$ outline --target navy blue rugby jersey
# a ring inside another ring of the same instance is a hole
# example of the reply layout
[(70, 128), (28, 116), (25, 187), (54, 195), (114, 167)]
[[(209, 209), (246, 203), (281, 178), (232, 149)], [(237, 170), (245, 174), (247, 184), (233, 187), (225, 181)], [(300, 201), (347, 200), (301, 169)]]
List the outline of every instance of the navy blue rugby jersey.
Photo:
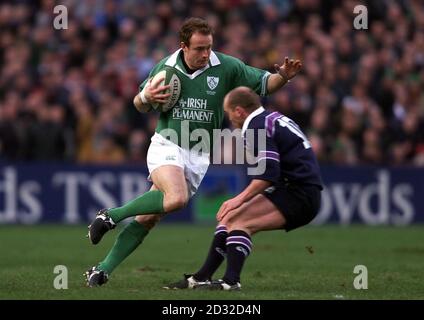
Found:
[[(261, 107), (250, 114), (244, 123), (242, 131), (246, 149), (257, 158), (256, 168), (265, 168), (253, 174), (252, 178), (271, 181), (275, 184), (290, 182), (292, 183), (317, 185), (322, 189), (322, 181), (319, 166), (314, 153), (308, 140), (297, 124), (294, 121), (278, 112), (270, 112)], [(262, 161), (266, 161), (264, 166)]]

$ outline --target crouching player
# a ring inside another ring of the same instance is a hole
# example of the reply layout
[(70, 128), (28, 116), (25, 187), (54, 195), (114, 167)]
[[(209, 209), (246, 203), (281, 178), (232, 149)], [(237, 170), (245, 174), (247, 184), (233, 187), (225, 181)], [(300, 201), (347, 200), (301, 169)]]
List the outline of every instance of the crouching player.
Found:
[[(261, 106), (259, 96), (247, 87), (238, 87), (227, 94), (224, 100), (224, 110), (229, 119), (236, 128), (240, 128), (245, 139), (249, 136), (245, 132), (252, 129), (254, 141), (246, 141), (246, 147), (251, 149), (258, 158), (257, 168), (261, 167), (261, 161), (265, 162), (265, 171), (253, 176), (250, 184), (237, 196), (223, 203), (217, 214), (218, 225), (206, 260), (203, 265), (196, 273), (184, 276), (182, 280), (165, 287), (167, 289), (180, 289), (191, 288), (211, 290), (237, 290), (241, 289), (240, 276), (244, 263), (252, 250), (252, 235), (260, 231), (282, 229), (289, 231), (308, 224), (318, 213), (320, 206), (322, 183), (319, 166), (309, 142), (295, 122), (277, 112), (268, 112)], [(224, 276), (219, 280), (211, 281), (212, 276), (224, 260), (226, 256), (227, 266)], [(257, 140), (261, 129), (266, 132), (266, 150), (261, 150), (258, 146)]]

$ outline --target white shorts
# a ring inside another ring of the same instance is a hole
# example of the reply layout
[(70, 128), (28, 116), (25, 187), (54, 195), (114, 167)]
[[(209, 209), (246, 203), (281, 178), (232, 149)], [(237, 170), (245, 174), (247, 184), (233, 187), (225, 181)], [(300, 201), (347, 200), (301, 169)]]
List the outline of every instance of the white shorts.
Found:
[[(151, 143), (148, 150), (147, 157), (147, 162), (149, 173), (151, 174), (158, 167), (166, 165), (174, 165), (180, 167), (184, 170), (184, 173), (187, 184), (189, 197), (192, 197), (196, 192), (201, 182), (207, 171), (210, 161), (209, 154), (200, 155), (182, 148), (155, 132), (151, 139)], [(151, 181), (150, 175), (147, 180)]]

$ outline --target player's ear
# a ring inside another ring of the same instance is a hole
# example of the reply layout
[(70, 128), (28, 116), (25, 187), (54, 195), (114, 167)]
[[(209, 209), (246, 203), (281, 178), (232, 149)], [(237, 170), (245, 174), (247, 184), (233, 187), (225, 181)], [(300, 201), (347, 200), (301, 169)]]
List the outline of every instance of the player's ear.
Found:
[(180, 42), (180, 47), (183, 49), (187, 48), (187, 46), (184, 42)]
[(238, 106), (236, 106), (234, 110), (235, 110), (238, 117), (241, 117), (239, 116), (243, 115), (244, 109), (242, 107)]

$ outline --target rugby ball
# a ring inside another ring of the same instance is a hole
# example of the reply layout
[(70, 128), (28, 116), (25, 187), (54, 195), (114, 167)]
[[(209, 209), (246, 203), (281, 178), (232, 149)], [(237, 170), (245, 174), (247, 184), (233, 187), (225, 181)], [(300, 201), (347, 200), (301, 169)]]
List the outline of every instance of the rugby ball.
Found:
[(181, 91), (181, 82), (177, 74), (176, 69), (170, 67), (166, 67), (162, 70), (152, 77), (151, 81), (151, 85), (155, 85), (159, 82), (158, 86), (170, 85), (170, 88), (161, 93), (171, 93), (166, 103), (151, 103), (153, 110), (161, 112), (166, 112), (173, 108), (179, 99)]

